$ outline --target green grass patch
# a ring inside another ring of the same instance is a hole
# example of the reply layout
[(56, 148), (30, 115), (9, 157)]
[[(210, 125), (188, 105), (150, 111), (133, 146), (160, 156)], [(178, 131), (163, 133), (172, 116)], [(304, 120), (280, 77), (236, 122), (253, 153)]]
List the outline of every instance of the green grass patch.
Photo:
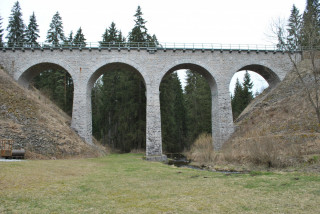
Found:
[(156, 162), (150, 162), (142, 160), (142, 155), (134, 154), (114, 154), (102, 158), (90, 159), (27, 161), (11, 163), (7, 162), (0, 162), (0, 213), (240, 213), (317, 213), (320, 208), (320, 174), (254, 172), (250, 174), (235, 174), (227, 175), (219, 173), (183, 168), (178, 168)]

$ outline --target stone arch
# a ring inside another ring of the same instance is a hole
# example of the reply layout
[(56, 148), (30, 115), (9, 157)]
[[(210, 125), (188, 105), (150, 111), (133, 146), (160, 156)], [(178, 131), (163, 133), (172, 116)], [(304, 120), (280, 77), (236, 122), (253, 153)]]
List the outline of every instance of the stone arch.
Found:
[(213, 76), (209, 69), (209, 67), (205, 65), (200, 65), (196, 63), (193, 63), (189, 61), (179, 61), (170, 66), (167, 66), (163, 71), (161, 80), (159, 84), (159, 88), (162, 81), (165, 76), (171, 73), (176, 70), (183, 69), (189, 69), (198, 72), (205, 77), (210, 87), (211, 91), (211, 127), (212, 131), (213, 143), (215, 149), (218, 150), (221, 148), (222, 143), (220, 139), (221, 137), (220, 123), (219, 98), (218, 88), (216, 80)]
[[(269, 86), (269, 87), (273, 87), (278, 84), (281, 80), (279, 76), (271, 66), (259, 64), (252, 63), (252, 64), (243, 65), (237, 69), (236, 68), (236, 72), (244, 70), (249, 70), (255, 72), (260, 75), (268, 82)], [(230, 85), (231, 80), (231, 78), (229, 83)]]
[(46, 60), (44, 61), (42, 60), (26, 66), (21, 69), (17, 72), (15, 73), (14, 77), (18, 82), (21, 86), (28, 87), (32, 79), (43, 71), (47, 69), (61, 69), (64, 71), (68, 72), (74, 81), (74, 77), (71, 72), (70, 74), (71, 69), (70, 68), (67, 64), (50, 60)]
[(217, 90), (217, 86), (216, 82), (214, 78), (207, 68), (204, 67), (197, 64), (191, 63), (181, 63), (174, 65), (170, 68), (165, 68), (168, 69), (164, 74), (163, 74), (159, 84), (159, 88), (164, 77), (169, 74), (177, 70), (184, 69), (189, 69), (198, 72), (205, 77), (208, 82), (209, 85), (212, 93)]
[(120, 58), (115, 58), (117, 59), (113, 59), (106, 61), (104, 61), (98, 64), (93, 68), (92, 69), (91, 75), (89, 78), (87, 82), (87, 90), (90, 92), (93, 86), (93, 85), (96, 81), (103, 73), (105, 69), (123, 68), (127, 68), (130, 70), (131, 70), (137, 74), (141, 77), (145, 85), (146, 85), (146, 75), (144, 75), (143, 68), (141, 67), (137, 64), (132, 61), (130, 61), (124, 60)]

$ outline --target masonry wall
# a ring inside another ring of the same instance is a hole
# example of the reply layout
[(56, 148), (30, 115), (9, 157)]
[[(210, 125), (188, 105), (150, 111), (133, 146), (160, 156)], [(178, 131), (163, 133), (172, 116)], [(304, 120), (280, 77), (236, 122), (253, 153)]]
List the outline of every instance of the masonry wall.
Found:
[(27, 50), (8, 50), (0, 52), (0, 64), (7, 71), (22, 85), (27, 86), (32, 78), (48, 66), (58, 66), (64, 68), (72, 76), (74, 84), (74, 99), (72, 119), (72, 126), (87, 143), (92, 144), (92, 138), (91, 89), (94, 83), (101, 74), (99, 68), (109, 64), (115, 63), (131, 68), (133, 72), (138, 72), (144, 80), (146, 86), (147, 108), (146, 129), (147, 134), (146, 139), (147, 148), (146, 151), (147, 157), (162, 160), (162, 149), (161, 126), (159, 91), (160, 84), (162, 79), (167, 72), (173, 72), (173, 68), (186, 69), (195, 69), (202, 73), (207, 79), (211, 88), (212, 96), (212, 130), (215, 149), (220, 149), (222, 145), (230, 136), (233, 132), (233, 126), (229, 86), (231, 79), (235, 73), (241, 69), (246, 67), (257, 68), (257, 72), (265, 76), (270, 85), (274, 86), (285, 77), (286, 73), (291, 70), (291, 64), (287, 55), (282, 53), (265, 52), (229, 51), (207, 51), (159, 50), (153, 53), (146, 50), (120, 50), (103, 50), (93, 49), (91, 50), (85, 49), (81, 51), (76, 49), (71, 51), (67, 49), (65, 50), (33, 50), (35, 51)]

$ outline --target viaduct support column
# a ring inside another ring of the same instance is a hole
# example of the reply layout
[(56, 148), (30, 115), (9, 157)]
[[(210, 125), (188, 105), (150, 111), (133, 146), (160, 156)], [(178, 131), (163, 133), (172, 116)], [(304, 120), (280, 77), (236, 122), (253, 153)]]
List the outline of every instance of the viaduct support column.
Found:
[(230, 92), (229, 94), (228, 84), (219, 84), (218, 87), (218, 91), (216, 88), (212, 90), (212, 133), (214, 144), (214, 148), (216, 151), (221, 149), (222, 146), (224, 142), (228, 140), (231, 135), (234, 131), (234, 127), (233, 120), (231, 103)]
[(160, 103), (160, 97), (159, 88), (157, 85), (155, 88), (153, 84), (153, 86), (147, 85), (146, 96), (146, 152), (146, 159), (152, 161), (166, 161), (166, 155), (162, 155), (162, 141), (161, 126)]
[(89, 92), (87, 92), (87, 88), (86, 85), (82, 85), (75, 81), (74, 84), (74, 93), (73, 104), (72, 119), (71, 126), (78, 134), (81, 138), (85, 140), (88, 144), (92, 144), (92, 131), (91, 104), (91, 96)]

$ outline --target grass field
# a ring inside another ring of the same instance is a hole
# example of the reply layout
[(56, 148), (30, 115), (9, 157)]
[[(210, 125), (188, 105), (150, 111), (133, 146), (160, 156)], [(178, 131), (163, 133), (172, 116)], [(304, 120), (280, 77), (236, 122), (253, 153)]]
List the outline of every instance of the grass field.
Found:
[(18, 162), (0, 162), (0, 213), (148, 213), (319, 213), (320, 207), (320, 174), (287, 173), (255, 172), (248, 174), (234, 174), (230, 175), (184, 168), (178, 168), (155, 162), (149, 162), (142, 160), (142, 155), (134, 154), (127, 154), (123, 155), (110, 155), (102, 158), (92, 159), (50, 160), (37, 160)]

